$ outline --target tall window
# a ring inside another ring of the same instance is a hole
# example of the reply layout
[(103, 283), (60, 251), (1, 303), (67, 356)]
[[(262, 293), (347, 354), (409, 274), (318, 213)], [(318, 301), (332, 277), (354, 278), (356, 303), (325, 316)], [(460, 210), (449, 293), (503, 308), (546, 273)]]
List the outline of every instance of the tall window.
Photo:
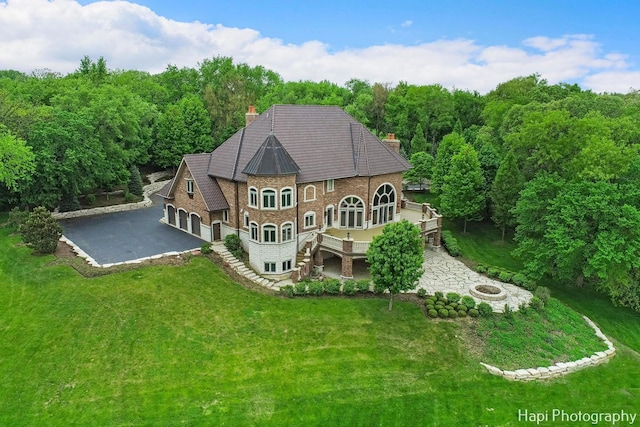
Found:
[(286, 223), (281, 226), (281, 242), (287, 242), (293, 240), (293, 224), (291, 223)]
[(191, 179), (187, 179), (186, 182), (186, 188), (187, 192), (189, 195), (193, 195), (194, 193), (194, 181)]
[(363, 228), (364, 216), (364, 204), (362, 200), (355, 196), (349, 196), (341, 201), (339, 209), (340, 221), (340, 228)]
[(222, 212), (222, 216), (223, 222), (228, 223), (229, 221), (229, 210), (225, 210)]
[(250, 225), (250, 239), (254, 241), (257, 241), (258, 239), (258, 224), (254, 222), (251, 222)]
[(256, 188), (252, 187), (250, 188), (249, 189), (249, 198), (248, 202), (249, 206), (256, 208), (258, 207), (258, 192)]
[(292, 260), (282, 261), (282, 271), (284, 272), (288, 271), (292, 269)]
[(378, 188), (374, 196), (373, 201), (372, 219), (373, 225), (379, 225), (388, 223), (393, 221), (394, 218), (396, 197), (394, 188), (389, 184), (384, 184)]
[(271, 189), (265, 189), (267, 190), (262, 190), (262, 209), (275, 209), (277, 208), (276, 203), (276, 191)]
[(329, 192), (333, 192), (334, 190), (334, 179), (328, 179), (330, 180), (326, 180), (326, 191)]
[(263, 242), (268, 243), (276, 243), (277, 241), (277, 227), (274, 225), (264, 225), (263, 228)]
[(290, 187), (285, 189), (281, 190), (281, 208), (289, 208), (293, 206), (293, 191)]
[(316, 220), (315, 213), (316, 212), (309, 212), (304, 215), (304, 228), (308, 228), (315, 227), (316, 223), (315, 218)]
[(249, 227), (249, 214), (250, 213), (246, 212), (244, 214), (244, 222), (243, 224), (245, 228), (248, 227)]
[(333, 227), (334, 213), (334, 208), (333, 206), (329, 206), (326, 210), (326, 220), (325, 222), (327, 227)]

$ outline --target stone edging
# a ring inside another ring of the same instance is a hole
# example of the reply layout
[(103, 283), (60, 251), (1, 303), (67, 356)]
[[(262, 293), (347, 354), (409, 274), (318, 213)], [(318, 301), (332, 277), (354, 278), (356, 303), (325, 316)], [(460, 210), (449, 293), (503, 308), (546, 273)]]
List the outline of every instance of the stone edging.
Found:
[(601, 331), (595, 323), (585, 316), (582, 317), (595, 331), (596, 336), (603, 340), (609, 349), (597, 352), (592, 356), (569, 362), (559, 362), (551, 366), (525, 369), (518, 369), (514, 371), (506, 370), (502, 370), (494, 366), (481, 362), (479, 363), (486, 368), (491, 374), (501, 376), (509, 380), (516, 381), (527, 381), (559, 377), (586, 368), (595, 366), (609, 361), (615, 354), (615, 349), (612, 343)]
[(78, 256), (85, 259), (90, 266), (101, 268), (107, 268), (120, 265), (140, 264), (144, 261), (170, 256), (179, 256), (186, 253), (192, 253), (196, 251), (200, 251), (200, 248), (196, 248), (180, 252), (176, 251), (173, 251), (155, 255), (122, 262), (101, 264), (97, 262), (90, 256), (73, 242), (63, 235), (59, 240), (69, 245)]
[(52, 216), (57, 219), (65, 219), (96, 215), (133, 210), (150, 207), (153, 203), (149, 196), (162, 188), (169, 180), (165, 180), (146, 185), (143, 190), (143, 194), (144, 200), (139, 202), (133, 203), (122, 204), (110, 206), (94, 208), (65, 212), (53, 212)]

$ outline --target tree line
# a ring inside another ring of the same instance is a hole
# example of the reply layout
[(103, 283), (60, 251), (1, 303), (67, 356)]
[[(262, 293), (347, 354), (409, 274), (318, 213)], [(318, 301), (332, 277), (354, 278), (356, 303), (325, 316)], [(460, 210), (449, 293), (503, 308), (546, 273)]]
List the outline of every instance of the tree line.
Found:
[(82, 58), (76, 71), (65, 76), (44, 69), (28, 74), (10, 70), (0, 71), (0, 209), (75, 206), (78, 195), (125, 186), (138, 167), (175, 168), (184, 154), (211, 151), (244, 125), (244, 114), (249, 104), (262, 111), (274, 104), (337, 104), (379, 136), (392, 132), (401, 140), (401, 152), (415, 166), (405, 177), (417, 183), (429, 179), (432, 191), (440, 194), (442, 214), (467, 222), (489, 218), (504, 232), (515, 229), (515, 239), (527, 273), (534, 278), (547, 274), (568, 282), (599, 287), (619, 303), (640, 309), (640, 156), (640, 93), (596, 94), (571, 83), (550, 84), (538, 75), (519, 77), (503, 83), (487, 94), (432, 85), (390, 84), (353, 79), (342, 85), (329, 82), (284, 81), (278, 74), (263, 67), (237, 63), (227, 56), (203, 60), (196, 68), (169, 66), (158, 75), (134, 70), (110, 70), (104, 59)]

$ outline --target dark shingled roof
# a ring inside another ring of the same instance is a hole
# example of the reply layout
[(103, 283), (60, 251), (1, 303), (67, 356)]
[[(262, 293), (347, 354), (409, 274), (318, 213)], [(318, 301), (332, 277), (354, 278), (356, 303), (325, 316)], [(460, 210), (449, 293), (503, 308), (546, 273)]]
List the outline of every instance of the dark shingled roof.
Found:
[(156, 192), (156, 195), (160, 196), (164, 198), (169, 198), (167, 199), (173, 198), (173, 196), (169, 197), (169, 192), (173, 184), (174, 179), (173, 178), (167, 182), (161, 189)]
[[(225, 197), (216, 180), (208, 176), (209, 164), (211, 157), (211, 153), (204, 153), (202, 154), (195, 154), (185, 155), (181, 164), (178, 170), (178, 175), (184, 167), (188, 168), (201, 195), (202, 195), (208, 211), (214, 211), (227, 210), (229, 206)], [(175, 190), (175, 178), (174, 178), (168, 191), (161, 194), (166, 198), (171, 199)]]
[(261, 175), (266, 176), (289, 175), (299, 173), (300, 169), (274, 134), (270, 134), (243, 170), (241, 171), (248, 175)]
[(364, 126), (337, 106), (297, 105), (274, 105), (258, 117), (248, 126), (239, 131), (222, 144), (212, 153), (208, 171), (210, 176), (245, 182), (247, 178), (247, 169), (268, 136), (273, 133), (299, 169), (297, 182), (301, 183), (358, 176), (372, 176), (405, 171), (410, 168), (408, 162), (374, 135)]

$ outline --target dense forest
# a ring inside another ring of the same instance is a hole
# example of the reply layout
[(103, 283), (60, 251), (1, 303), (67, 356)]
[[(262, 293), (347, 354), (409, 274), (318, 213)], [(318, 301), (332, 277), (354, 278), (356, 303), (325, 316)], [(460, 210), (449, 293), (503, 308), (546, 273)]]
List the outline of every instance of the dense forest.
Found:
[(354, 79), (341, 86), (330, 82), (285, 82), (275, 71), (233, 62), (232, 58), (220, 57), (204, 60), (195, 68), (170, 67), (156, 75), (134, 70), (110, 70), (104, 60), (84, 57), (75, 72), (64, 76), (47, 70), (37, 70), (29, 75), (11, 70), (0, 70), (0, 209), (44, 207), (64, 210), (78, 207), (78, 196), (125, 185), (137, 167), (170, 168), (177, 166), (183, 154), (210, 151), (244, 125), (246, 107), (254, 104), (260, 113), (273, 104), (337, 104), (379, 136), (392, 131), (401, 142), (401, 151), (415, 167), (406, 176), (411, 181), (431, 180), (431, 190), (440, 194), (442, 214), (465, 222), (490, 218), (503, 232), (514, 229), (518, 255), (525, 261), (525, 273), (534, 279), (546, 274), (579, 286), (594, 286), (609, 294), (614, 301), (640, 311), (640, 93), (598, 94), (564, 83), (551, 85), (536, 74), (504, 82), (486, 95), (434, 85), (418, 86), (402, 82), (394, 86)]

